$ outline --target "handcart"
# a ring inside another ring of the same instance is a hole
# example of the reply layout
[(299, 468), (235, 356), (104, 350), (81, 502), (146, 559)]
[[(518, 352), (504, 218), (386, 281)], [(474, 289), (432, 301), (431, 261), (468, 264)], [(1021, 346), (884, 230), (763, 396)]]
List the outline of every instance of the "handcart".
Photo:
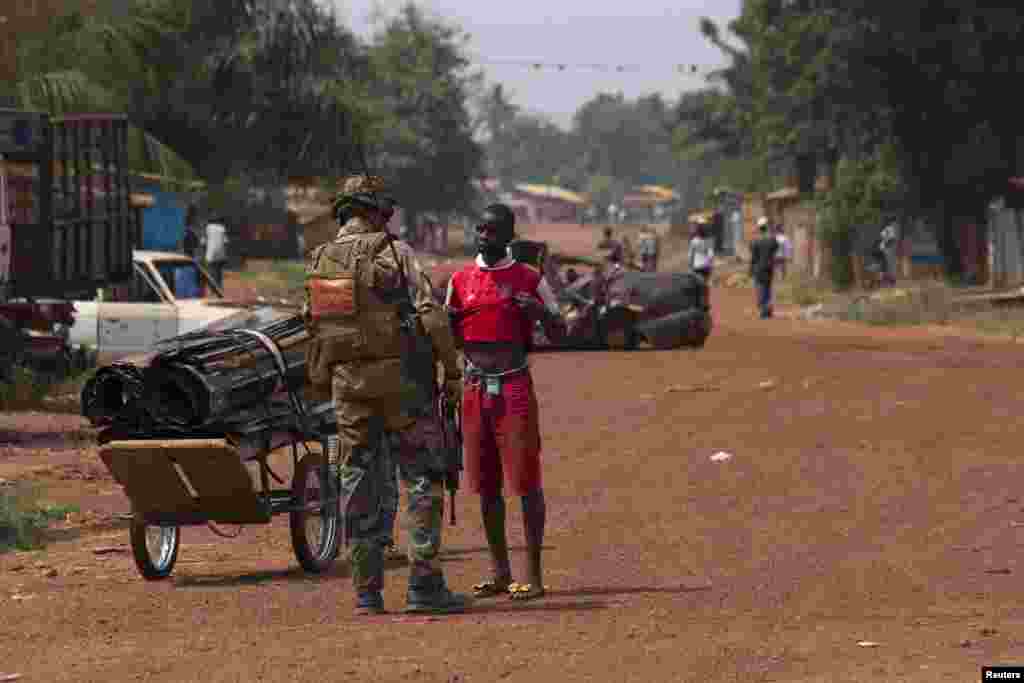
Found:
[[(151, 580), (166, 578), (172, 573), (180, 550), (181, 526), (206, 525), (220, 533), (216, 524), (243, 525), (268, 524), (277, 514), (289, 514), (292, 546), (302, 568), (315, 574), (326, 571), (338, 554), (340, 511), (336, 474), (330, 476), (327, 460), (336, 425), (331, 402), (314, 404), (303, 401), (288, 380), (290, 368), (279, 346), (267, 335), (255, 330), (232, 330), (228, 335), (233, 344), (246, 339), (271, 358), (274, 372), (258, 374), (246, 390), (253, 392), (252, 386), (263, 386), (265, 398), (244, 408), (227, 411), (227, 416), (201, 422), (199, 427), (184, 425), (181, 420), (148, 421), (144, 428), (132, 427), (132, 420), (106, 421), (108, 428), (100, 432), (100, 458), (126, 493), (133, 506), (129, 540), (140, 575)], [(83, 389), (83, 411), (99, 412), (97, 405), (117, 399), (121, 413), (129, 412), (129, 404), (146, 407), (149, 416), (188, 392), (167, 389), (171, 380), (153, 380), (153, 368), (141, 369), (127, 365), (110, 369), (126, 376), (120, 384), (109, 380)], [(205, 367), (192, 361), (197, 357), (227, 356), (206, 338), (185, 345), (189, 362), (178, 366), (192, 372), (196, 386), (208, 385), (216, 373), (198, 371)], [(290, 446), (293, 470), (290, 484), (269, 465), (270, 453)], [(235, 370), (227, 375), (235, 387), (251, 376)], [(197, 402), (194, 390), (190, 400)]]

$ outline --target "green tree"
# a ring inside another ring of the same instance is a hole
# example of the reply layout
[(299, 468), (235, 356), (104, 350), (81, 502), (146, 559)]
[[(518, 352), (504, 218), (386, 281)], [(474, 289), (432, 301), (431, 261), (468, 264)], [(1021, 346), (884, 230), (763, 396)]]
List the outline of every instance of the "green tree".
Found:
[(577, 138), (576, 145), (583, 153), (582, 168), (586, 175), (602, 175), (617, 178), (630, 185), (640, 184), (650, 177), (655, 177), (671, 182), (679, 172), (679, 164), (673, 153), (671, 118), (670, 109), (657, 94), (633, 101), (625, 99), (622, 95), (600, 94), (582, 105), (574, 116), (573, 135)]
[(366, 59), (354, 36), (312, 0), (227, 0), (215, 6), (201, 0), (148, 0), (142, 7), (161, 24), (175, 27), (134, 49), (142, 68), (128, 83), (129, 115), (149, 132), (185, 157), (210, 183), (221, 184), (233, 176), (268, 177), (271, 184), (280, 184), (289, 174), (339, 174), (359, 157), (355, 98), (362, 94), (357, 84), (367, 80)]
[(482, 169), (483, 149), (473, 136), (473, 122), (468, 107), (470, 95), (478, 88), (479, 76), (469, 71), (469, 63), (463, 53), (465, 37), (458, 28), (427, 16), (413, 4), (407, 4), (377, 32), (368, 51), (372, 76), (369, 91), (375, 105), (374, 125), (367, 132), (372, 168), (385, 170), (394, 181), (403, 206), (413, 215), (425, 211), (445, 213), (469, 209), (475, 198), (472, 181)]
[[(131, 50), (134, 44), (144, 44), (174, 30), (154, 17), (135, 13), (121, 18), (100, 2), (100, 11), (87, 17), (78, 12), (71, 12), (58, 16), (46, 33), (22, 37), (17, 45), (17, 80), (3, 85), (6, 95), (14, 101), (16, 107), (47, 112), (54, 117), (73, 113), (105, 113), (124, 112), (127, 100), (123, 84), (142, 68), (139, 56)], [(136, 120), (129, 134), (129, 163), (132, 169), (159, 173), (188, 180), (194, 178), (193, 168), (170, 147), (163, 144), (138, 125)]]
[(499, 83), (492, 86), (476, 98), (479, 111), (477, 128), (483, 128), (482, 133), (489, 143), (495, 143), (507, 137), (507, 126), (512, 123), (520, 113), (521, 109), (510, 101), (503, 85)]
[(835, 185), (820, 205), (823, 211), (822, 234), (828, 244), (831, 261), (830, 274), (837, 289), (845, 289), (854, 284), (853, 255), (864, 250), (885, 220), (900, 212), (904, 201), (904, 186), (899, 175), (898, 153), (893, 145), (878, 146), (872, 156), (856, 160), (844, 159), (840, 161), (836, 170)]
[(1014, 10), (998, 3), (935, 3), (918, 0), (896, 3), (873, 0), (851, 3), (834, 0), (745, 0), (741, 15), (728, 26), (743, 46), (729, 46), (712, 23), (704, 22), (703, 33), (731, 57), (732, 64), (723, 72), (732, 111), (742, 112), (735, 130), (750, 137), (754, 147), (793, 160), (805, 187), (821, 165), (833, 169), (841, 158), (863, 161), (884, 145), (892, 143), (909, 199), (919, 212), (931, 214), (951, 275), (960, 267), (951, 221), (955, 215), (983, 215), (986, 202), (1017, 169), (1019, 139), (1012, 113), (992, 105), (1014, 87), (1015, 71), (1022, 65), (1024, 21)]
[(553, 123), (540, 117), (527, 114), (519, 114), (503, 125), (502, 133), (498, 138), (488, 141), (487, 148), (492, 168), (497, 176), (508, 182), (529, 182), (552, 183), (557, 176), (575, 186), (579, 179), (573, 167), (577, 159), (577, 149), (573, 137)]

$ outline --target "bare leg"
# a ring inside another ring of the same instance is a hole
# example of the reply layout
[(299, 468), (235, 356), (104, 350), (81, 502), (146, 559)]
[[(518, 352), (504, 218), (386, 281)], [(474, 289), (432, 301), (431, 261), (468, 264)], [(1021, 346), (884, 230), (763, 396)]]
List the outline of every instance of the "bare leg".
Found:
[(511, 572), (507, 539), (505, 526), (506, 520), (506, 510), (504, 498), (499, 495), (492, 497), (480, 496), (482, 520), (492, 560), (492, 576), (496, 585), (507, 585), (511, 580)]
[(538, 490), (521, 498), (528, 560), (528, 582), (538, 589), (543, 590), (542, 563), (541, 559), (546, 519), (546, 503), (542, 489)]

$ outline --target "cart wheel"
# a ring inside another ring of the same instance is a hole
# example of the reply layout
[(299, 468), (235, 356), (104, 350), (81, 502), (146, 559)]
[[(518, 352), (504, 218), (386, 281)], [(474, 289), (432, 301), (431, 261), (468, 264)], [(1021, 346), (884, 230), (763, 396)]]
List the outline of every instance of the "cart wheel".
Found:
[[(304, 455), (297, 465), (293, 479), (292, 496), (293, 511), (289, 514), (293, 548), (300, 565), (308, 572), (321, 573), (327, 570), (337, 555), (339, 523), (339, 506), (332, 493), (334, 487), (329, 484), (323, 456), (311, 452)], [(330, 501), (326, 505), (321, 501)]]
[(180, 543), (180, 528), (176, 526), (157, 526), (147, 524), (137, 517), (132, 520), (130, 531), (130, 537), (134, 560), (141, 575), (148, 580), (166, 579), (171, 573), (176, 562)]

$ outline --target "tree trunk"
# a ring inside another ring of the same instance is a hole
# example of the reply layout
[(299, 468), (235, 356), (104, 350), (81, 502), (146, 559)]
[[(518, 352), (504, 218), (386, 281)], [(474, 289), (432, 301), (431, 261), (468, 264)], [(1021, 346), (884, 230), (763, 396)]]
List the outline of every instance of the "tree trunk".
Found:
[(936, 232), (936, 239), (943, 259), (945, 275), (949, 278), (954, 279), (962, 275), (963, 269), (961, 251), (957, 234), (956, 216), (951, 205), (946, 202), (940, 202), (933, 213), (933, 225)]
[(814, 196), (817, 171), (817, 157), (813, 154), (799, 154), (795, 160), (798, 190), (801, 195)]
[(830, 190), (835, 187), (837, 168), (841, 156), (839, 147), (831, 147), (827, 149), (825, 156), (827, 189)]

